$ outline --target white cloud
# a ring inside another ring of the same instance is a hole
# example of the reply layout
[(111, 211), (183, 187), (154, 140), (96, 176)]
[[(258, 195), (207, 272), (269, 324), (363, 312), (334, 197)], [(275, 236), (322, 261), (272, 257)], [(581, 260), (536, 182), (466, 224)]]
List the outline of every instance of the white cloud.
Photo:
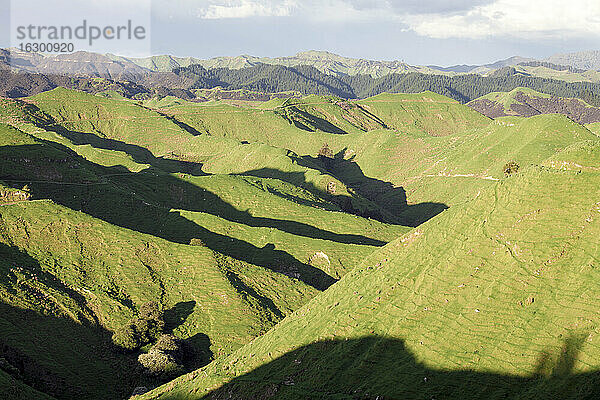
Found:
[(218, 19), (237, 18), (260, 17), (276, 17), (291, 16), (293, 9), (297, 7), (296, 1), (290, 0), (281, 1), (249, 0), (239, 0), (233, 1), (223, 1), (211, 4), (208, 4), (203, 7), (198, 8), (198, 16), (203, 19)]
[[(600, 36), (600, 0), (168, 0), (171, 10), (176, 10), (177, 13), (204, 19), (217, 19), (263, 17), (292, 17), (302, 20), (322, 23), (333, 22), (387, 22), (398, 23), (409, 31), (413, 31), (422, 36), (437, 38), (483, 38), (487, 37), (546, 38), (561, 38), (593, 36)], [(157, 4), (167, 0), (153, 0), (155, 9)]]
[(591, 35), (600, 35), (600, 2), (596, 0), (497, 0), (490, 4), (476, 7), (464, 13), (445, 15), (425, 15), (421, 14), (405, 15), (402, 19), (410, 28), (420, 35), (436, 38), (482, 38), (494, 36), (508, 36), (530, 38), (558, 38), (575, 37)]
[[(493, 3), (495, 0), (389, 0), (384, 3), (388, 4), (398, 13), (407, 14), (449, 14), (469, 11), (477, 6)], [(363, 1), (361, 0), (352, 0), (355, 1)]]

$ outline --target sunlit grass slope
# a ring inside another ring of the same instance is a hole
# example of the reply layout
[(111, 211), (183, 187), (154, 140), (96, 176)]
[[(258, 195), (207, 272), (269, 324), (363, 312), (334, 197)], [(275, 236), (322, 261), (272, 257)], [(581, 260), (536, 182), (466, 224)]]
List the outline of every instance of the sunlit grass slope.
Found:
[(432, 136), (443, 136), (462, 132), (475, 127), (480, 127), (488, 124), (490, 120), (482, 115), (468, 108), (449, 98), (430, 92), (425, 92), (417, 94), (391, 94), (385, 93), (356, 102), (367, 110), (376, 115), (389, 127), (403, 133), (420, 133)]
[[(180, 378), (144, 396), (148, 399), (238, 398), (242, 399), (273, 398), (288, 399), (321, 398), (501, 399), (594, 398), (598, 395), (600, 339), (598, 333), (600, 318), (596, 306), (600, 300), (598, 288), (600, 248), (600, 174), (596, 169), (533, 167), (494, 183), (468, 204), (456, 206), (373, 254), (341, 281), (250, 344), (200, 370)], [(554, 156), (573, 165), (594, 165), (598, 144), (569, 151)]]
[[(43, 141), (6, 125), (0, 125), (0, 171), (3, 197), (0, 208), (0, 244), (4, 277), (0, 285), (4, 310), (0, 318), (3, 341), (21, 355), (36, 361), (36, 368), (65, 383), (61, 397), (121, 398), (135, 387), (137, 377), (130, 358), (114, 352), (109, 343), (110, 332), (124, 324), (144, 301), (157, 300), (168, 310), (189, 309), (175, 329), (176, 335), (206, 344), (215, 357), (227, 354), (259, 335), (314, 296), (318, 289), (327, 287), (374, 250), (408, 230), (339, 212), (337, 207), (299, 187), (276, 179), (225, 175), (203, 176), (169, 174), (159, 169), (135, 173), (121, 167), (106, 167), (89, 161), (57, 142)], [(85, 383), (100, 374), (104, 380)], [(42, 332), (32, 336), (22, 332)]]
[(481, 100), (485, 99), (499, 103), (503, 106), (504, 110), (509, 110), (513, 104), (521, 104), (515, 97), (520, 95), (524, 95), (532, 97), (543, 98), (551, 98), (551, 96), (534, 90), (529, 88), (523, 87), (518, 87), (509, 92), (493, 92), (481, 97), (475, 100)]
[[(279, 178), (283, 176), (294, 185), (303, 185), (315, 194), (327, 194), (327, 184), (334, 181), (336, 188), (337, 204), (349, 203), (359, 214), (382, 214), (378, 207), (355, 193), (349, 192), (344, 184), (313, 163), (300, 163), (297, 155), (285, 147), (278, 148), (260, 142), (252, 143), (204, 134), (172, 117), (146, 108), (132, 102), (104, 98), (66, 89), (57, 89), (29, 98), (28, 103), (12, 102), (10, 110), (17, 109), (17, 112), (4, 111), (0, 114), (4, 122), (11, 123), (16, 120), (19, 128), (39, 138), (57, 142), (68, 147), (89, 160), (107, 166), (121, 165), (132, 171), (137, 172), (150, 166), (167, 172), (197, 175), (206, 174), (236, 174), (260, 171), (262, 177)], [(249, 122), (247, 128), (255, 131), (261, 128)], [(232, 110), (227, 110), (221, 117), (226, 119)]]

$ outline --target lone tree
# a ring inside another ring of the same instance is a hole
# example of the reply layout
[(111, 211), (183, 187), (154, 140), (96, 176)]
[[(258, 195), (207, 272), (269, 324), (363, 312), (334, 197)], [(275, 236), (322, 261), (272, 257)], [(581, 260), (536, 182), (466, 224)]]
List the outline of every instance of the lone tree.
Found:
[(518, 172), (519, 168), (519, 164), (515, 161), (511, 161), (504, 165), (503, 171), (506, 177), (514, 173)]
[(330, 158), (330, 159), (334, 157), (334, 153), (333, 152), (329, 147), (327, 143), (324, 143), (320, 150), (318, 154), (319, 158)]
[(162, 310), (158, 302), (153, 301), (142, 304), (139, 310), (138, 316), (133, 318), (129, 322), (119, 329), (114, 332), (112, 339), (114, 344), (126, 350), (132, 351), (137, 349), (146, 344), (157, 340), (164, 330), (165, 324)]
[(329, 147), (327, 143), (324, 143), (318, 153), (318, 158), (322, 161), (326, 168), (330, 168), (332, 161), (334, 157), (334, 153)]
[(138, 356), (138, 362), (143, 366), (145, 371), (148, 375), (160, 377), (166, 379), (176, 377), (184, 372), (183, 360), (184, 356), (183, 342), (179, 339), (172, 335), (166, 334), (162, 334), (158, 339), (155, 345), (146, 353)]

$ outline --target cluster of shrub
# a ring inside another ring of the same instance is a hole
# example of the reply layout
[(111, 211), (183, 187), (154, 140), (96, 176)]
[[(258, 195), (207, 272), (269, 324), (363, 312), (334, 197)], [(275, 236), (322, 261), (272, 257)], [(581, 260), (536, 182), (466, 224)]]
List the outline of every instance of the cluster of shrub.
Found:
[(510, 161), (503, 166), (503, 171), (506, 177), (518, 172), (520, 167), (518, 163), (515, 161)]
[(148, 375), (164, 379), (169, 379), (184, 373), (184, 358), (189, 350), (185, 348), (185, 343), (171, 334), (165, 333), (165, 324), (163, 311), (157, 302), (152, 301), (143, 304), (140, 308), (137, 316), (133, 318), (126, 324), (116, 331), (112, 338), (114, 344), (126, 351), (139, 351), (143, 346), (154, 343), (147, 353), (143, 353), (138, 356), (138, 361)]

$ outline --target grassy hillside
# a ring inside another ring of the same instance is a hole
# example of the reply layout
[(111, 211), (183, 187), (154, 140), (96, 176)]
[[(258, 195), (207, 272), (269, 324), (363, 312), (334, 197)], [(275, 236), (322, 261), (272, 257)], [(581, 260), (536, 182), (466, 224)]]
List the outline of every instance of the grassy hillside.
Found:
[(537, 77), (564, 81), (569, 83), (576, 82), (589, 82), (596, 83), (600, 82), (600, 74), (597, 70), (592, 70), (572, 72), (568, 70), (558, 70), (541, 66), (534, 67), (532, 66), (516, 66), (517, 71), (525, 73)]
[(513, 104), (518, 104), (518, 101), (514, 98), (519, 94), (523, 94), (529, 96), (544, 98), (549, 98), (552, 96), (528, 88), (520, 87), (508, 92), (493, 92), (479, 98), (476, 100), (481, 100), (485, 99), (488, 100), (493, 101), (502, 105), (504, 109), (509, 110)]
[[(227, 354), (256, 337), (339, 278), (371, 252), (409, 229), (341, 213), (339, 206), (306, 190), (305, 171), (326, 178), (319, 170), (294, 165), (283, 150), (281, 160), (292, 167), (292, 171), (281, 171), (264, 161), (265, 171), (274, 170), (296, 176), (299, 186), (269, 177), (229, 175), (206, 175), (198, 164), (182, 173), (179, 168), (193, 162), (159, 158), (143, 147), (122, 142), (115, 148), (103, 145), (110, 135), (133, 141), (149, 140), (143, 123), (131, 128), (131, 121), (80, 115), (70, 120), (49, 99), (46, 107), (62, 116), (61, 124), (47, 121), (49, 115), (24, 103), (10, 103), (2, 117), (32, 134), (0, 124), (1, 234), (3, 261), (1, 340), (12, 355), (9, 365), (21, 365), (23, 359), (35, 360), (18, 370), (35, 388), (62, 398), (111, 398), (127, 396), (135, 386), (145, 382), (132, 355), (118, 353), (110, 343), (110, 333), (124, 324), (145, 301), (157, 300), (167, 312), (170, 330), (199, 349), (200, 363)], [(141, 112), (137, 118), (148, 118), (148, 110), (117, 100), (83, 96), (93, 105), (83, 105), (93, 112), (118, 105)], [(192, 136), (159, 115), (150, 120), (168, 127), (179, 137)], [(227, 161), (216, 157), (207, 163), (226, 169)], [(137, 151), (146, 157), (147, 164), (138, 163)], [(166, 145), (155, 137), (156, 149)], [(15, 332), (43, 332), (34, 336)], [(259, 153), (256, 160), (272, 159)]]
[[(288, 148), (299, 154), (315, 154), (324, 142), (346, 143), (354, 136), (346, 134), (364, 134), (374, 130), (389, 128), (405, 133), (439, 136), (458, 133), (476, 127), (487, 125), (490, 120), (450, 99), (430, 92), (412, 95), (402, 94), (385, 94), (357, 102), (347, 101), (325, 96), (308, 96), (301, 99), (290, 99), (269, 109), (264, 106), (256, 109), (245, 107), (235, 107), (222, 102), (215, 102), (198, 104), (179, 102), (163, 103), (159, 110), (192, 127), (198, 131), (220, 136), (236, 138), (241, 141), (260, 141), (274, 146)], [(157, 106), (155, 102), (149, 102), (147, 106)]]
[[(343, 103), (327, 97), (312, 96), (299, 100), (288, 101), (273, 110), (236, 107), (220, 102), (199, 105), (178, 103), (160, 110), (193, 127), (203, 126), (211, 135), (220, 135), (250, 142), (261, 141), (273, 146), (291, 149), (300, 156), (307, 165), (318, 165), (354, 191), (395, 215), (402, 224), (417, 225), (450, 205), (457, 204), (476, 194), (479, 189), (502, 177), (502, 168), (507, 161), (514, 160), (523, 165), (540, 162), (557, 150), (580, 140), (595, 138), (589, 131), (563, 117), (550, 115), (540, 116), (530, 119), (507, 119), (493, 122), (474, 111), (447, 98), (431, 93), (414, 95), (380, 95), (366, 100)], [(334, 161), (326, 165), (315, 156), (326, 142), (336, 155)], [(366, 125), (376, 120), (380, 128), (366, 131), (359, 129), (361, 123)], [(360, 124), (351, 118), (361, 114)], [(322, 129), (315, 129), (317, 119)], [(301, 113), (288, 112), (289, 108)]]
[[(273, 171), (264, 177), (279, 178), (283, 175), (296, 177), (291, 183), (304, 186), (314, 194), (331, 198), (326, 191), (330, 181), (336, 185), (335, 203), (354, 210), (359, 215), (381, 214), (379, 207), (348, 191), (344, 185), (314, 164), (300, 164), (297, 156), (282, 145), (277, 148), (263, 143), (240, 142), (238, 137), (232, 139), (212, 136), (215, 129), (211, 128), (210, 134), (202, 134), (193, 127), (161, 112), (152, 111), (131, 102), (108, 99), (63, 89), (58, 89), (35, 97), (29, 101), (34, 105), (24, 106), (23, 112), (43, 130), (17, 125), (22, 129), (40, 138), (59, 142), (87, 157), (94, 156), (93, 161), (109, 166), (121, 163), (130, 170), (140, 170), (148, 166), (168, 172), (192, 175), (246, 173), (250, 171)], [(235, 126), (228, 119), (231, 112), (231, 106), (218, 114), (217, 123)], [(237, 120), (238, 126), (256, 127), (255, 120)], [(90, 154), (89, 147), (104, 150), (111, 150), (110, 154)]]
[[(497, 118), (503, 116), (519, 116), (528, 117), (543, 114), (562, 114), (579, 123), (584, 124), (588, 124), (600, 122), (600, 108), (591, 105), (580, 99), (570, 98), (560, 98), (535, 91), (527, 88), (520, 87), (508, 92), (496, 92), (483, 96), (468, 103), (468, 106), (492, 118)], [(586, 99), (595, 103), (592, 92), (590, 92)]]
[(600, 123), (592, 123), (592, 124), (585, 125), (589, 130), (598, 136), (600, 136)]
[[(532, 167), (512, 177), (500, 180), (481, 192), (474, 201), (451, 209), (373, 254), (337, 284), (280, 323), (277, 327), (233, 354), (145, 395), (143, 399), (248, 398), (366, 398), (457, 398), (515, 398), (526, 399), (559, 398), (595, 398), (598, 394), (598, 315), (594, 305), (600, 300), (597, 289), (600, 227), (599, 189), (600, 177), (597, 170)], [(598, 145), (586, 145), (585, 151), (566, 151), (554, 157), (580, 166), (595, 162)]]
[(403, 133), (424, 133), (431, 136), (442, 136), (458, 133), (476, 127), (487, 125), (489, 120), (480, 114), (460, 105), (458, 102), (432, 92), (425, 92), (417, 94), (382, 94), (357, 102), (368, 110), (381, 118), (391, 128)]
[[(0, 155), (3, 161), (0, 172), (6, 184), (29, 184), (31, 197), (11, 198), (0, 207), (0, 246), (2, 254), (3, 279), (0, 283), (3, 311), (0, 318), (2, 345), (9, 349), (10, 365), (21, 365), (24, 358), (35, 361), (22, 367), (21, 373), (45, 391), (65, 399), (78, 396), (112, 398), (129, 394), (140, 377), (130, 356), (121, 354), (110, 346), (110, 333), (124, 324), (143, 303), (152, 300), (158, 301), (167, 311), (170, 328), (181, 338), (189, 338), (201, 354), (200, 362), (206, 362), (208, 357), (226, 354), (270, 328), (284, 316), (315, 295), (316, 289), (298, 279), (215, 252), (210, 247), (179, 244), (141, 233), (171, 226), (175, 229), (178, 219), (160, 213), (148, 214), (140, 206), (147, 204), (109, 182), (102, 182), (86, 162), (13, 129), (2, 127)], [(326, 284), (317, 273), (313, 285)], [(314, 273), (297, 277), (310, 281)], [(111, 224), (94, 218), (90, 214), (115, 223)], [(288, 255), (280, 250), (270, 250), (274, 254)], [(44, 375), (49, 375), (51, 384), (45, 384)], [(95, 379), (98, 375), (104, 376), (102, 382)], [(39, 332), (31, 336), (22, 332)], [(111, 390), (104, 389), (109, 381)]]
[[(164, 105), (160, 111), (197, 130), (203, 129), (212, 136), (222, 136), (248, 142), (262, 142), (275, 147), (291, 149), (300, 156), (299, 164), (306, 166), (316, 166), (328, 172), (360, 196), (369, 200), (393, 215), (407, 214), (393, 220), (403, 224), (414, 225), (436, 214), (444, 208), (444, 204), (430, 204), (430, 199), (422, 198), (418, 200), (426, 204), (408, 209), (407, 195), (402, 188), (405, 182), (389, 172), (397, 173), (405, 161), (409, 166), (417, 158), (425, 156), (429, 143), (452, 142), (451, 135), (461, 136), (490, 124), (491, 120), (448, 98), (430, 93), (413, 95), (382, 95), (359, 102), (345, 102), (335, 98), (320, 96), (309, 96), (299, 100), (291, 99), (271, 109), (264, 108), (237, 107), (221, 102), (195, 104), (178, 102)], [(336, 155), (334, 161), (326, 164), (315, 156), (326, 143)], [(404, 159), (397, 158), (394, 153), (405, 150), (419, 153), (409, 155)], [(446, 135), (448, 139), (436, 139)], [(289, 181), (289, 175), (282, 178)]]
[[(215, 398), (432, 398), (458, 398), (474, 391), (486, 398), (540, 397), (540, 393), (570, 396), (584, 384), (594, 381), (595, 335), (590, 335), (597, 323), (593, 312), (597, 226), (599, 136), (562, 115), (508, 116), (492, 120), (448, 98), (433, 93), (380, 95), (356, 102), (323, 95), (257, 103), (216, 100), (195, 104), (170, 97), (141, 101), (57, 89), (21, 101), (3, 100), (0, 112), (0, 260), (0, 351), (0, 381), (36, 398), (38, 392), (59, 398), (124, 398), (140, 385), (152, 387), (162, 382), (143, 375), (134, 354), (116, 351), (109, 338), (152, 299), (165, 309), (168, 329), (194, 348), (195, 360), (187, 370), (215, 362), (160, 389), (149, 397), (174, 398)], [(505, 177), (504, 166), (511, 160), (521, 166), (517, 175)]]

